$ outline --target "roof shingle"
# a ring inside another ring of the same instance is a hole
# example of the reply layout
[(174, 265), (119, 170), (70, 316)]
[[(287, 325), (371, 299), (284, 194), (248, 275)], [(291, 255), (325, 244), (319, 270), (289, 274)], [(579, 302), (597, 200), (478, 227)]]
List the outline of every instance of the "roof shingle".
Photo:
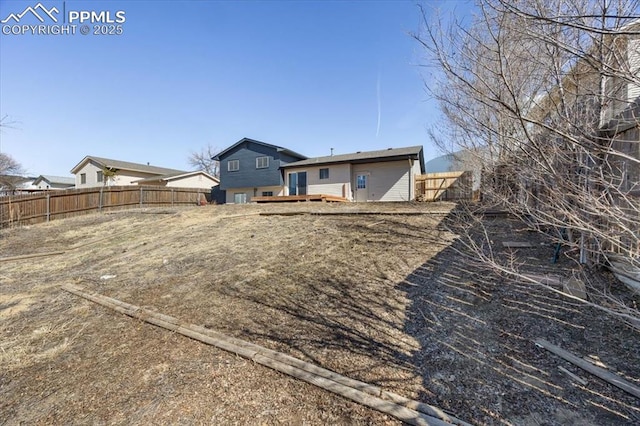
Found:
[(175, 169), (166, 168), (136, 163), (93, 156), (86, 156), (83, 160), (74, 167), (70, 172), (73, 173), (88, 160), (96, 162), (103, 167), (147, 173), (162, 175), (174, 173), (188, 173), (188, 172)]
[(396, 158), (409, 158), (419, 159), (422, 150), (422, 146), (410, 146), (412, 147), (394, 148), (390, 148), (383, 150), (370, 151), (311, 158), (286, 164), (281, 168), (286, 168), (302, 166), (327, 164), (336, 163), (367, 162), (373, 160), (390, 161)]

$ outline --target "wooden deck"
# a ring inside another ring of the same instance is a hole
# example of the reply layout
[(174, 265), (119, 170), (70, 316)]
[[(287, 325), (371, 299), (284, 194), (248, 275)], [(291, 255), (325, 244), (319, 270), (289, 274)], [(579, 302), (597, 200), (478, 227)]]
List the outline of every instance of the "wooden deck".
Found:
[(283, 196), (260, 196), (251, 198), (251, 202), (262, 203), (294, 202), (309, 202), (313, 201), (320, 202), (349, 202), (346, 198), (333, 195), (321, 194), (311, 194), (307, 195)]

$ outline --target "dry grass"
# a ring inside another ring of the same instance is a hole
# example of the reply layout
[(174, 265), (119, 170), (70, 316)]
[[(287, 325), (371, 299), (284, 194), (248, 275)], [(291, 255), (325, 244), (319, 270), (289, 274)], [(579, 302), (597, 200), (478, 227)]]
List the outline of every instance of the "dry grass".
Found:
[[(616, 424), (639, 419), (640, 410), (616, 390), (590, 381), (590, 394), (567, 384), (566, 375), (555, 374), (557, 361), (530, 345), (530, 337), (566, 336), (586, 348), (607, 334), (591, 313), (544, 292), (506, 283), (491, 273), (469, 266), (452, 246), (456, 236), (442, 226), (443, 215), (324, 215), (260, 216), (259, 212), (290, 211), (356, 212), (363, 209), (387, 213), (451, 210), (450, 204), (303, 204), (216, 206), (175, 210), (151, 210), (91, 215), (34, 226), (0, 231), (0, 257), (69, 249), (65, 255), (0, 263), (0, 423), (149, 424), (397, 424), (395, 420), (235, 356), (107, 310), (59, 290), (60, 284), (71, 283), (314, 362), (338, 372), (447, 409), (474, 423)], [(622, 329), (599, 354), (611, 366), (633, 377), (637, 371), (626, 366), (624, 356), (636, 349)], [(505, 228), (506, 238), (515, 240), (513, 228)], [(498, 224), (491, 232), (501, 233), (506, 224)]]
[[(0, 407), (10, 420), (33, 422), (144, 422), (215, 421), (249, 423), (394, 423), (389, 418), (233, 356), (109, 312), (59, 291), (58, 286), (69, 282), (279, 350), (355, 377), (416, 397), (422, 380), (406, 362), (418, 344), (403, 332), (407, 299), (395, 286), (406, 275), (449, 243), (450, 235), (436, 229), (441, 216), (258, 216), (259, 211), (324, 210), (329, 212), (353, 210), (355, 205), (293, 205), (279, 206), (221, 206), (176, 211), (174, 215), (155, 215), (132, 211), (107, 215), (93, 215), (2, 231), (0, 242), (2, 257), (69, 249), (64, 256), (9, 262), (2, 264), (1, 306), (0, 384), (6, 396)], [(367, 209), (415, 210), (426, 206), (371, 206)]]

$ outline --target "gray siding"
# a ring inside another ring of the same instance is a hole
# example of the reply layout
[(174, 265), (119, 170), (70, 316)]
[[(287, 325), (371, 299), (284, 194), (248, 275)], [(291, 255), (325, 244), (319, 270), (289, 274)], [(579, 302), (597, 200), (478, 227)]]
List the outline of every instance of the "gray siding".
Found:
[(403, 161), (383, 162), (353, 165), (353, 189), (357, 188), (356, 177), (359, 174), (368, 174), (368, 188), (367, 201), (411, 201), (412, 197), (411, 188), (412, 181), (411, 176), (412, 170), (408, 159)]
[[(220, 157), (220, 189), (225, 190), (233, 188), (248, 188), (270, 186), (282, 186), (284, 182), (279, 168), (281, 165), (300, 160), (300, 158), (296, 158), (286, 154), (279, 152), (274, 148), (248, 141)], [(256, 168), (256, 158), (263, 156), (269, 157), (269, 167), (260, 169)], [(239, 170), (235, 171), (228, 171), (228, 160), (239, 160)]]
[[(290, 168), (285, 171), (286, 176), (285, 186), (288, 196), (288, 174), (294, 172), (298, 172), (307, 171), (307, 194), (323, 194), (339, 196), (344, 196), (348, 199), (352, 199), (350, 180), (351, 182), (351, 165), (347, 163), (345, 164), (328, 164), (317, 166), (308, 166), (294, 167)], [(329, 179), (319, 179), (319, 169), (329, 169)]]

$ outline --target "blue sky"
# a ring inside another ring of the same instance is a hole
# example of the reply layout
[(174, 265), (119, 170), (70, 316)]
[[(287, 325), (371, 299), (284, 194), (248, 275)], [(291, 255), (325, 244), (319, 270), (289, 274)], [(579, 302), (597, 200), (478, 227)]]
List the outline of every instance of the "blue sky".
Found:
[[(420, 14), (414, 1), (263, 1), (42, 1), (43, 7), (69, 11), (125, 11), (122, 35), (80, 35), (78, 22), (75, 35), (0, 35), (0, 114), (13, 123), (0, 134), (1, 150), (18, 160), (29, 174), (70, 175), (69, 170), (87, 154), (188, 170), (188, 155), (210, 144), (222, 150), (245, 136), (288, 148), (309, 156), (328, 155), (333, 147), (335, 154), (424, 144), (426, 160), (440, 154), (428, 139), (426, 128), (438, 117), (435, 105), (427, 99), (420, 68), (421, 48), (407, 33), (420, 29)], [(0, 20), (39, 3), (0, 0)], [(429, 7), (465, 7), (467, 2), (430, 2)], [(19, 24), (39, 24), (33, 16), (26, 14)]]

